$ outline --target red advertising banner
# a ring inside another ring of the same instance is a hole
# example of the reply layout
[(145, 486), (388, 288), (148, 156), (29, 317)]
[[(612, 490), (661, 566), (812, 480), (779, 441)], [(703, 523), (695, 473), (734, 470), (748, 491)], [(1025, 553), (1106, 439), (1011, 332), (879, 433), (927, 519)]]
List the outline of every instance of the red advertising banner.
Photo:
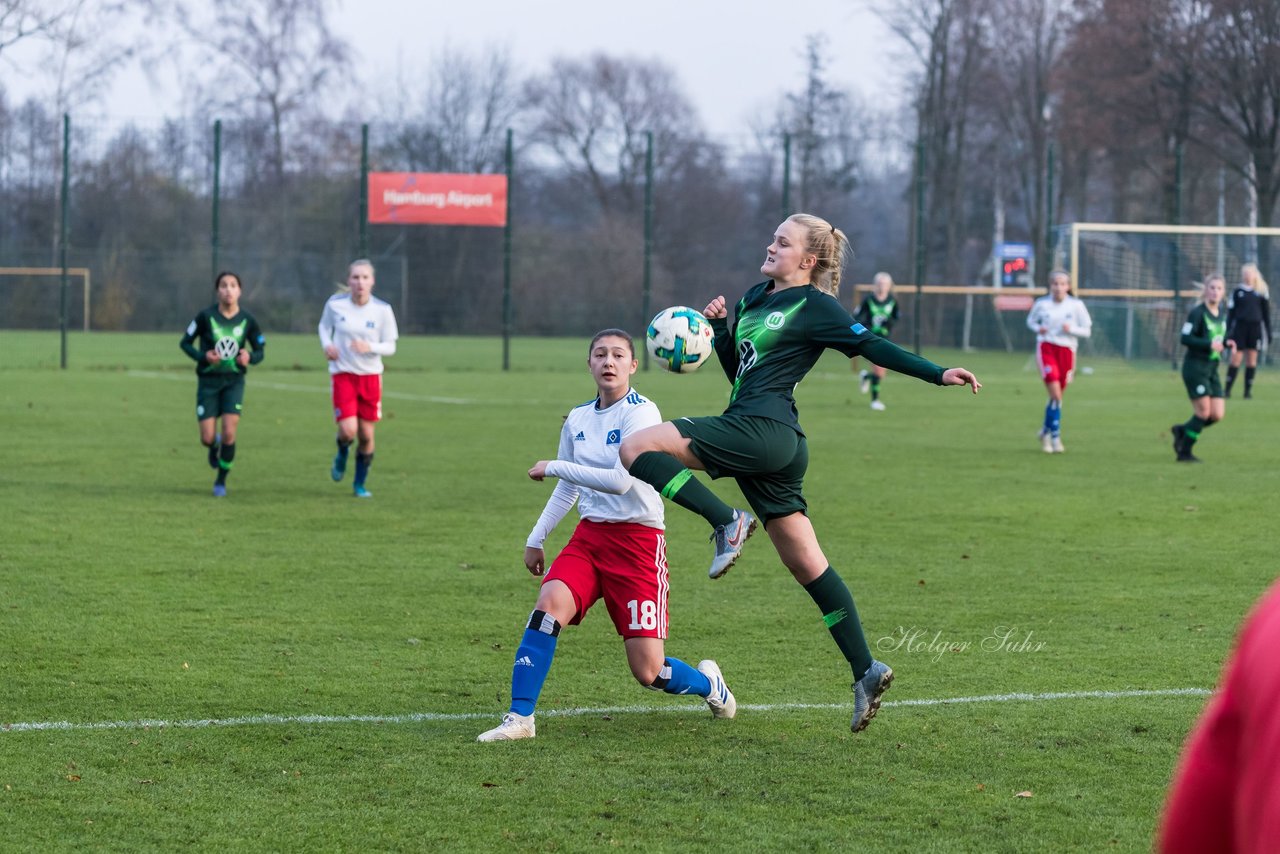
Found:
[(505, 175), (433, 173), (381, 173), (369, 172), (368, 177), (369, 194), (368, 221), (377, 224), (429, 224), (444, 225), (505, 226), (507, 214), (507, 180)]

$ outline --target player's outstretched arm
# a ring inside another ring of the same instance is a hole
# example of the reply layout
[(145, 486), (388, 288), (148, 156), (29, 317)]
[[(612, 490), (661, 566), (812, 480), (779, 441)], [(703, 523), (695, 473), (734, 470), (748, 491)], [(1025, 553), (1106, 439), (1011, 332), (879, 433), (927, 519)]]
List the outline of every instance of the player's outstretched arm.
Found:
[(942, 376), (942, 385), (970, 385), (975, 395), (982, 386), (974, 374), (966, 369), (957, 367), (945, 370)]

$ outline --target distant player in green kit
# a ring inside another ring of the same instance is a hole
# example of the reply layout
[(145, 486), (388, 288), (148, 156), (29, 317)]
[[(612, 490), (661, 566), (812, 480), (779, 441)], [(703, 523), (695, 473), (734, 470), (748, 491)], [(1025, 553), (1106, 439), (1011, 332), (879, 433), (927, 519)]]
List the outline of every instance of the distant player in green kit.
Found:
[[(817, 540), (802, 491), (809, 455), (806, 437), (799, 423), (793, 391), (828, 348), (940, 385), (971, 385), (975, 393), (981, 386), (974, 375), (963, 367), (946, 369), (895, 346), (854, 320), (836, 297), (848, 246), (846, 236), (824, 219), (808, 214), (794, 214), (776, 228), (760, 271), (769, 279), (750, 288), (737, 303), (732, 320), (723, 296), (715, 297), (703, 311), (714, 328), (716, 353), (732, 386), (729, 407), (719, 416), (678, 419), (647, 428), (623, 438), (619, 459), (633, 476), (655, 487), (664, 497), (703, 516), (711, 526), (715, 551), (709, 575), (717, 579), (734, 564), (759, 518), (784, 565), (818, 606), (824, 623), (852, 670), (854, 701), (851, 730), (860, 732), (871, 720), (894, 676), (890, 667), (872, 658), (849, 588), (828, 561)], [(711, 478), (734, 477), (752, 511), (730, 508), (695, 477), (690, 470), (705, 470)]]
[[(241, 283), (237, 274), (224, 271), (215, 276), (216, 304), (201, 311), (189, 325), (180, 343), (181, 349), (197, 363), (197, 414), (201, 442), (208, 450), (208, 464), (218, 471), (212, 494), (216, 497), (226, 497), (226, 479), (235, 459), (238, 424), (241, 415), (247, 367), (261, 362), (264, 357), (265, 339), (256, 320), (240, 308)], [(219, 416), (222, 420), (220, 433), (216, 428)]]
[(1221, 275), (1213, 274), (1204, 282), (1202, 302), (1191, 310), (1182, 329), (1181, 342), (1186, 348), (1182, 370), (1183, 379), (1193, 407), (1193, 415), (1186, 423), (1172, 425), (1173, 445), (1178, 462), (1194, 463), (1202, 461), (1191, 452), (1205, 429), (1222, 420), (1225, 414), (1224, 390), (1218, 372), (1223, 356), (1227, 331), (1227, 318), (1221, 307), (1226, 283)]
[[(893, 280), (888, 272), (878, 272), (873, 279), (873, 292), (865, 296), (853, 318), (868, 328), (875, 334), (888, 339), (892, 328), (899, 318), (899, 308), (896, 299), (892, 294)], [(886, 372), (885, 368), (879, 365), (872, 364), (870, 368), (862, 370), (860, 374), (860, 389), (863, 394), (871, 392), (870, 409), (882, 412), (886, 407), (879, 397), (881, 384)]]

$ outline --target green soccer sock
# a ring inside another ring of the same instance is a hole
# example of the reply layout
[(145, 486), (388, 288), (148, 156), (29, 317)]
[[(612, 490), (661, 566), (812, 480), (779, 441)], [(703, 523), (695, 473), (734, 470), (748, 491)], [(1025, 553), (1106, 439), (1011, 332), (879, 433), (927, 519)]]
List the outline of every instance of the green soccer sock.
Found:
[(658, 490), (662, 495), (680, 506), (699, 514), (715, 528), (733, 523), (734, 509), (718, 498), (713, 492), (694, 477), (692, 472), (673, 456), (664, 452), (648, 451), (639, 455), (629, 469), (630, 474)]
[(226, 478), (234, 463), (236, 447), (235, 443), (223, 443), (220, 449), (219, 466), (216, 478), (216, 484), (225, 484)]
[(850, 590), (835, 570), (829, 566), (818, 578), (803, 587), (823, 613), (823, 620), (840, 650), (851, 665), (855, 681), (863, 676), (871, 666), (872, 658)]
[(1206, 421), (1195, 415), (1193, 415), (1184, 425), (1185, 436), (1193, 444), (1198, 438), (1207, 425)]

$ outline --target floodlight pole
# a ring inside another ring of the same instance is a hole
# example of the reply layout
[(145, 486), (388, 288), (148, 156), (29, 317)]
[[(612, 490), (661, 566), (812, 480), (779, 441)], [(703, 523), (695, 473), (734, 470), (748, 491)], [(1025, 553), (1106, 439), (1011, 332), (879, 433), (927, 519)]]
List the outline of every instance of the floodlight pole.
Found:
[[(1174, 322), (1172, 326), (1175, 338), (1171, 350), (1171, 365), (1174, 370), (1178, 370), (1178, 358), (1182, 312), (1180, 259), (1181, 241), (1175, 237), (1171, 268), (1172, 281), (1174, 294)], [(1182, 182), (1183, 160), (1183, 142), (1179, 140), (1175, 149), (1174, 200), (1173, 225), (1182, 225)]]
[(782, 215), (780, 219), (784, 220), (792, 214), (790, 201), (791, 189), (791, 145), (792, 139), (790, 133), (784, 133), (783, 138), (784, 155), (782, 189)]
[(508, 127), (506, 136), (505, 157), (505, 167), (507, 182), (507, 208), (503, 247), (503, 287), (502, 310), (503, 349), (502, 356), (502, 371), (510, 370), (510, 341), (513, 323), (512, 314), (511, 260), (513, 197), (513, 131)]
[(60, 369), (67, 369), (68, 284), (69, 196), (69, 157), (70, 123), (69, 114), (64, 114), (62, 156), (61, 208), (60, 236), (59, 241), (61, 267), (60, 290)]
[(221, 120), (217, 119), (214, 124), (214, 137), (212, 181), (211, 240), (211, 278), (216, 277), (220, 269), (219, 260), (220, 225), (220, 179), (222, 128)]
[[(646, 133), (645, 186), (644, 209), (642, 312), (641, 322), (647, 324), (651, 315), (651, 267), (653, 220), (653, 135), (651, 131)], [(646, 345), (642, 350), (643, 370), (649, 371), (649, 352)]]
[(916, 150), (914, 239), (915, 247), (914, 279), (916, 283), (913, 310), (914, 352), (919, 355), (921, 348), (921, 331), (920, 322), (923, 281), (925, 276), (925, 236), (924, 232), (925, 220), (925, 152), (924, 139), (917, 139)]
[(365, 122), (361, 127), (361, 162), (360, 185), (359, 214), (359, 247), (358, 258), (368, 258), (368, 183), (369, 161), (368, 147), (369, 135), (369, 125)]

